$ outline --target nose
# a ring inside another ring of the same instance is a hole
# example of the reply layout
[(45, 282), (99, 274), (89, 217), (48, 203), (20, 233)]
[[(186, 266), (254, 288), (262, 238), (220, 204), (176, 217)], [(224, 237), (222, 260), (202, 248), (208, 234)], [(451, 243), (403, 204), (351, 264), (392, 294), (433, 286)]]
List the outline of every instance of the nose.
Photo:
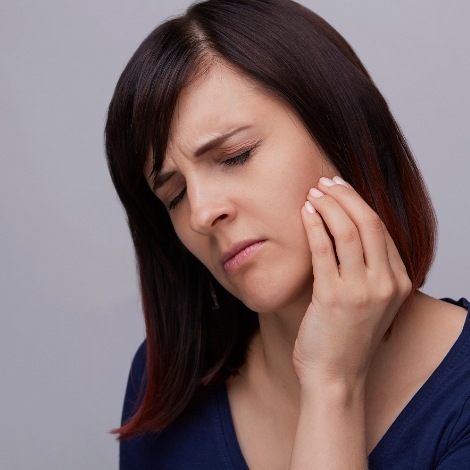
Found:
[(234, 217), (236, 212), (234, 203), (230, 198), (227, 189), (218, 185), (206, 182), (197, 184), (187, 184), (187, 195), (189, 199), (190, 209), (190, 226), (193, 231), (203, 235), (209, 235), (220, 223), (229, 221)]

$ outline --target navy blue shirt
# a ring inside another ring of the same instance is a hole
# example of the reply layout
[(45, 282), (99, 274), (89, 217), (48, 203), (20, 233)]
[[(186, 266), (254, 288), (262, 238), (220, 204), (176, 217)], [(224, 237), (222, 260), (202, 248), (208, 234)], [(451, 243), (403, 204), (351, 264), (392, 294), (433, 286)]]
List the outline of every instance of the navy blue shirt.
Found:
[[(369, 470), (425, 470), (429, 469), (448, 470), (470, 470), (470, 316), (468, 314), (461, 335), (438, 367), (402, 411), (369, 456)], [(247, 466), (237, 441), (225, 386), (216, 386), (202, 402), (195, 405), (158, 435), (149, 433), (140, 437), (123, 441), (120, 446), (120, 470), (175, 470), (221, 469), (248, 470)], [(123, 422), (134, 412), (145, 366), (145, 342), (137, 352), (132, 365), (127, 388), (123, 413)], [(458, 302), (446, 300), (469, 309), (470, 303), (463, 298)]]

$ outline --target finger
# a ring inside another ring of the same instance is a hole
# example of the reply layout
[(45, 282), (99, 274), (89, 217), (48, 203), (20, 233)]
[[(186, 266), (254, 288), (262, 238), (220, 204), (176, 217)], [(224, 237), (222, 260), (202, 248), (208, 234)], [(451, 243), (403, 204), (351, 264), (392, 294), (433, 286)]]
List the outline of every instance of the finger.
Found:
[[(337, 186), (334, 191), (338, 192), (349, 193), (349, 199), (357, 199), (358, 205), (363, 206), (364, 210), (363, 219), (364, 224), (357, 227), (363, 241), (364, 257), (369, 271), (377, 281), (393, 289), (397, 287), (400, 294), (397, 298), (403, 300), (412, 291), (412, 285), (405, 266), (398, 250), (393, 240), (385, 226), (378, 216), (365, 202), (350, 185), (346, 183), (339, 176), (332, 179), (337, 185), (331, 184), (331, 180), (325, 179), (321, 179), (319, 185), (331, 195), (334, 196), (328, 189)], [(371, 241), (375, 238), (378, 243), (377, 245), (378, 249), (374, 252), (373, 243), (365, 242), (368, 238), (368, 234)], [(346, 203), (344, 207), (346, 211), (350, 211)], [(354, 220), (354, 215), (352, 211), (349, 213)], [(369, 247), (372, 254), (369, 254)], [(347, 190), (342, 190), (341, 186)], [(365, 226), (364, 230), (361, 229)]]
[(347, 214), (357, 228), (362, 242), (363, 253), (365, 264), (369, 269), (379, 272), (385, 265), (389, 266), (388, 248), (383, 224), (380, 218), (372, 209), (352, 187), (341, 184), (327, 178), (322, 177), (319, 181), (319, 188), (329, 196), (335, 199)]
[(333, 198), (314, 188), (309, 191), (308, 199), (314, 206), (316, 210), (320, 213), (334, 240), (337, 258), (340, 264), (340, 277), (344, 279), (352, 278), (357, 279), (365, 274), (365, 264), (362, 243), (359, 232), (355, 224), (337, 201)]
[(338, 279), (338, 271), (335, 254), (332, 242), (328, 234), (322, 218), (315, 210), (309, 201), (306, 201), (301, 211), (302, 218), (312, 256), (312, 266), (315, 279)]

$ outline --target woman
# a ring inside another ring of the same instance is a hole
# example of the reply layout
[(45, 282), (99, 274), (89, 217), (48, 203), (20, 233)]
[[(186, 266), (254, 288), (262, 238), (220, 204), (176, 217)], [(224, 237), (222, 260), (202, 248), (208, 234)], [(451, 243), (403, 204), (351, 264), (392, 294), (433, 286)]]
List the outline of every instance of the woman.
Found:
[(186, 15), (161, 24), (139, 47), (120, 78), (111, 103), (106, 128), (106, 148), (113, 181), (127, 212), (138, 260), (147, 339), (136, 355), (128, 382), (121, 434), (121, 468), (233, 468), (237, 469), (378, 468), (463, 468), (470, 460), (470, 375), (465, 353), (470, 347), (470, 325), (465, 325), (468, 302), (432, 299), (418, 291), (432, 262), (435, 242), (435, 218), (429, 198), (412, 156), (382, 96), (345, 40), (318, 16), (294, 2), (282, 0), (210, 0), (191, 7)]

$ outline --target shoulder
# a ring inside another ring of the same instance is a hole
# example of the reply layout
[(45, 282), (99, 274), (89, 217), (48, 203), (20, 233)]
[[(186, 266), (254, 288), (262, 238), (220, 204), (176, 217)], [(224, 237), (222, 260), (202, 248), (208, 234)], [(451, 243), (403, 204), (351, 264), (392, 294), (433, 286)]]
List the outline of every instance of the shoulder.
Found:
[[(175, 469), (240, 468), (234, 465), (232, 456), (233, 436), (230, 431), (232, 425), (229, 421), (230, 414), (225, 385), (218, 385), (209, 390), (204, 398), (194, 403), (178, 418), (160, 433), (146, 433), (138, 437), (125, 440), (120, 443), (120, 470)], [(137, 350), (132, 364), (127, 387), (123, 415), (123, 420), (128, 419), (134, 413), (145, 388), (146, 341)]]
[[(402, 373), (409, 373), (417, 378), (417, 383), (422, 385), (429, 378), (436, 375), (446, 379), (442, 387), (456, 380), (468, 382), (470, 378), (470, 363), (468, 359), (470, 352), (470, 317), (468, 313), (470, 306), (469, 302), (463, 298), (459, 300), (446, 299), (440, 300), (421, 294), (418, 302), (416, 302), (416, 308), (411, 312), (408, 321), (404, 319), (401, 338), (398, 334), (398, 346), (402, 361)], [(458, 387), (459, 391), (466, 397), (470, 392), (470, 387)]]
[[(419, 310), (415, 315), (414, 326), (410, 329), (411, 335), (403, 336), (400, 347), (406, 353), (402, 355), (399, 369), (400, 380), (396, 380), (400, 385), (399, 390), (407, 390), (400, 402), (401, 411), (371, 454), (370, 468), (381, 468), (386, 463), (388, 469), (403, 468), (403, 462), (408, 462), (410, 466), (417, 465), (422, 469), (433, 468), (466, 468), (464, 464), (470, 462), (470, 319), (468, 312), (470, 305), (466, 299), (441, 301), (436, 299), (424, 298)], [(396, 391), (394, 398), (400, 394)], [(405, 387), (410, 384), (408, 391)], [(393, 382), (389, 387), (393, 389)]]

